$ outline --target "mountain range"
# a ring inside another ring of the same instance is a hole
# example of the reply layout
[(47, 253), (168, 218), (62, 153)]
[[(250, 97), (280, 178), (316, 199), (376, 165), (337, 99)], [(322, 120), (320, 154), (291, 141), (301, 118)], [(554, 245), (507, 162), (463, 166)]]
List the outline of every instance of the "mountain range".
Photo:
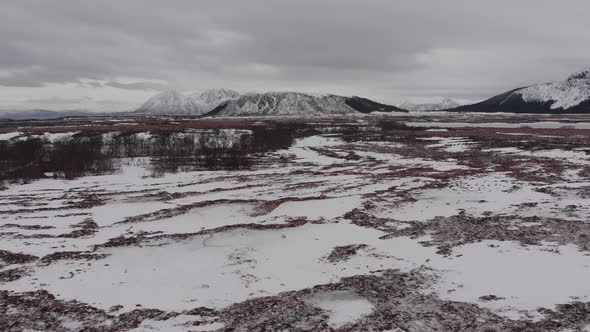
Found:
[(271, 92), (242, 94), (228, 89), (213, 89), (202, 92), (185, 95), (173, 90), (164, 91), (150, 98), (135, 111), (122, 113), (103, 113), (74, 110), (68, 111), (29, 110), (23, 111), (8, 111), (0, 112), (0, 118), (15, 119), (48, 119), (72, 116), (106, 116), (121, 115), (132, 116), (155, 115), (206, 116), (319, 116), (359, 115), (361, 114), (418, 111), (485, 112), (528, 113), (590, 113), (590, 68), (573, 74), (564, 80), (528, 86), (511, 90), (475, 104), (461, 105), (456, 101), (448, 98), (443, 99), (440, 103), (418, 104), (406, 102), (397, 106), (387, 105), (356, 96), (351, 97), (328, 94), (320, 95), (295, 92)]
[(350, 115), (362, 113), (385, 112), (432, 111), (471, 112), (541, 113), (590, 113), (590, 68), (573, 74), (561, 81), (538, 84), (511, 90), (475, 104), (463, 105), (453, 99), (445, 98), (439, 103), (418, 104), (407, 102), (401, 104), (397, 107), (378, 103), (368, 99), (357, 97), (348, 97), (333, 95), (315, 95), (296, 92), (275, 92), (240, 94), (234, 91), (223, 89), (209, 90), (202, 93), (185, 96), (175, 91), (164, 92), (151, 98), (136, 112), (143, 114), (177, 114), (211, 116), (265, 116)]
[(511, 90), (475, 104), (456, 107), (448, 110), (456, 112), (496, 112), (519, 113), (590, 113), (590, 68), (576, 73), (561, 81), (539, 84)]
[(160, 93), (146, 101), (135, 113), (139, 114), (160, 115), (222, 116), (308, 116), (331, 115), (349, 115), (378, 112), (406, 112), (405, 110), (389, 105), (383, 104), (361, 97), (347, 97), (329, 94), (325, 95), (315, 95), (297, 92), (272, 92), (240, 94), (234, 91), (225, 89), (215, 89), (199, 93), (184, 95), (176, 91), (167, 91)]

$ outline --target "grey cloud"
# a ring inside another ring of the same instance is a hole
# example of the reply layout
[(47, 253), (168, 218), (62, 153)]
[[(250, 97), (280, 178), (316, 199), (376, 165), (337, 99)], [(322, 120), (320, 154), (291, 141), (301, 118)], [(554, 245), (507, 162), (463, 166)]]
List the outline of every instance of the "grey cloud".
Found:
[(38, 104), (52, 104), (50, 105), (56, 104), (73, 103), (77, 103), (84, 102), (92, 100), (92, 98), (88, 96), (84, 96), (86, 97), (76, 98), (65, 98), (55, 97), (49, 98), (29, 99), (24, 102)]
[[(308, 0), (288, 1), (244, 0), (160, 1), (153, 0), (99, 1), (62, 0), (58, 1), (21, 0), (4, 3), (0, 17), (0, 38), (3, 42), (0, 58), (0, 86), (34, 87), (49, 83), (79, 82), (83, 79), (107, 81), (106, 86), (132, 90), (163, 89), (161, 85), (146, 81), (154, 79), (161, 80), (183, 89), (195, 90), (222, 85), (232, 88), (272, 88), (276, 90), (293, 87), (311, 90), (332, 86), (347, 91), (375, 91), (375, 96), (385, 99), (394, 94), (415, 95), (441, 94), (479, 98), (491, 93), (538, 80), (558, 79), (569, 72), (589, 65), (590, 51), (587, 35), (590, 25), (587, 15), (590, 5), (587, 0), (570, 0), (567, 6), (554, 1), (536, 0), (480, 2), (464, 0), (404, 2), (385, 0)], [(438, 49), (447, 49), (479, 55), (466, 62), (464, 58), (434, 58), (426, 64), (421, 57)], [(119, 83), (118, 77), (145, 78), (145, 83)]]
[(82, 87), (88, 87), (99, 88), (104, 86), (105, 85), (101, 82), (97, 81), (87, 81), (81, 82), (83, 81), (78, 81), (77, 84), (77, 86)]
[(126, 83), (122, 83), (114, 81), (110, 81), (104, 84), (106, 86), (130, 90), (152, 90), (161, 91), (169, 87), (164, 84), (157, 83), (151, 82), (142, 82)]

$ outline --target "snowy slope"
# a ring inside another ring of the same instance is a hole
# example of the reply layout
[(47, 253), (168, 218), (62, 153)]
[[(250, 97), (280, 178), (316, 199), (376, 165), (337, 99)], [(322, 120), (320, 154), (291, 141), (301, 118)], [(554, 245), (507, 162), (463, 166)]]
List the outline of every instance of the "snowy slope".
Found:
[(561, 109), (565, 110), (576, 106), (590, 99), (590, 68), (583, 71), (573, 74), (564, 81), (555, 82), (536, 85), (516, 91), (515, 94), (521, 95), (524, 101), (531, 102), (551, 103), (550, 109)]
[(192, 114), (196, 111), (196, 107), (191, 100), (177, 91), (169, 90), (160, 93), (147, 100), (136, 112), (148, 114)]
[(230, 100), (236, 99), (240, 97), (239, 93), (235, 91), (227, 89), (211, 89), (199, 93), (195, 93), (188, 96), (187, 98), (190, 99), (193, 104), (197, 106), (200, 114), (208, 112), (212, 110), (216, 107), (221, 103)]
[(483, 112), (499, 112), (522, 113), (590, 113), (590, 68), (571, 75), (566, 80), (548, 83), (534, 85), (527, 87), (515, 89), (493, 97), (489, 99), (476, 104), (458, 107), (452, 111)]

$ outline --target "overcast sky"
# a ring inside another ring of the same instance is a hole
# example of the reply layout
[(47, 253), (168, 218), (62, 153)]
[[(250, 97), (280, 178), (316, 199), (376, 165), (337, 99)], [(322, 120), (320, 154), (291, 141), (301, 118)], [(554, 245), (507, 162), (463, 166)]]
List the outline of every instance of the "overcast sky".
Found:
[(217, 87), (231, 88), (240, 91), (289, 90), (364, 96), (391, 103), (404, 100), (427, 101), (435, 97), (449, 97), (470, 100), (479, 100), (512, 88), (540, 82), (562, 79), (570, 73), (590, 66), (590, 0), (504, 0), (488, 1), (458, 0), (401, 1), (393, 0), (234, 0), (123, 0), (16, 0), (2, 2), (0, 13), (0, 109), (46, 108), (55, 109), (130, 110), (160, 90), (171, 88), (183, 91), (197, 91)]

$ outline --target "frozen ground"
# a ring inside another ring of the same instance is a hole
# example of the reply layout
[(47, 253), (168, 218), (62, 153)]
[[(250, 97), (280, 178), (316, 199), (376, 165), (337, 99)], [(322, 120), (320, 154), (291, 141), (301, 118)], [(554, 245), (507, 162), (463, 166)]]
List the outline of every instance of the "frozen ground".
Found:
[(9, 185), (0, 192), (0, 325), (4, 330), (187, 331), (318, 331), (441, 331), (458, 330), (494, 331), (589, 331), (590, 321), (590, 160), (587, 144), (590, 134), (583, 129), (504, 128), (505, 129), (393, 130), (358, 131), (308, 135), (297, 140), (290, 148), (264, 154), (259, 161), (265, 166), (247, 170), (178, 172), (152, 177), (141, 161), (129, 162), (118, 173), (67, 180), (47, 179)]

